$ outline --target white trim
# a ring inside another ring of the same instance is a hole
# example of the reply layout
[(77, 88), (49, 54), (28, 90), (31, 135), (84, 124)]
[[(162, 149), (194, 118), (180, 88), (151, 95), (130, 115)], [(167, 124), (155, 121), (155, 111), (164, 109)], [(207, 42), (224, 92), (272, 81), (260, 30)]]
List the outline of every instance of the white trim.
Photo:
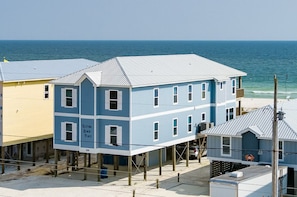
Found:
[[(177, 105), (178, 103), (178, 86), (173, 86), (173, 105)], [(176, 95), (175, 92), (175, 88), (176, 90)], [(175, 100), (175, 96), (176, 98), (176, 103)]]
[[(155, 121), (154, 123), (153, 121), (153, 140), (154, 142), (159, 141), (160, 137), (160, 125), (159, 121)], [(158, 137), (159, 138), (155, 139), (155, 126), (156, 122), (158, 125), (158, 131), (157, 129), (158, 133)]]
[[(154, 88), (153, 91), (153, 107), (155, 108), (159, 107), (160, 93), (159, 88)], [(158, 104), (156, 106), (155, 103), (155, 98), (159, 99), (158, 100)], [(155, 95), (155, 90), (157, 90), (158, 95), (156, 98)]]
[[(232, 95), (235, 95), (236, 93), (236, 79), (232, 79), (231, 82), (231, 91)], [(234, 82), (234, 87), (233, 84), (233, 80)], [(234, 94), (233, 91), (233, 87), (234, 89)]]
[[(187, 118), (187, 133), (192, 133), (193, 131), (193, 116), (192, 115), (188, 115)], [(189, 117), (191, 117), (191, 123), (189, 123)], [(189, 131), (189, 125), (191, 125), (190, 129), (191, 127), (191, 131)]]
[[(192, 84), (188, 84), (188, 91), (187, 98), (188, 102), (193, 102), (193, 85)], [(189, 100), (189, 96), (191, 93), (191, 100)], [(190, 93), (189, 88), (191, 85), (191, 91)]]
[[(231, 157), (232, 153), (231, 150), (232, 152), (231, 148), (232, 150), (232, 137), (222, 136), (221, 137), (221, 147), (220, 145), (221, 151), (221, 156)], [(223, 146), (229, 146), (229, 152), (231, 153), (227, 154), (224, 154), (223, 151)], [(229, 138), (230, 142), (230, 145), (224, 145), (223, 142), (223, 138)]]
[[(173, 137), (177, 137), (178, 135), (178, 118), (176, 117), (172, 119), (172, 135)], [(174, 122), (176, 119), (176, 134), (174, 134), (174, 128), (175, 130)]]
[[(206, 100), (206, 88), (207, 90), (206, 86), (206, 83), (204, 82), (202, 83), (201, 84), (201, 100)], [(204, 86), (203, 85), (205, 86), (205, 90), (204, 91), (202, 87)], [(203, 90), (204, 92), (205, 94), (204, 95), (205, 97), (203, 98)]]

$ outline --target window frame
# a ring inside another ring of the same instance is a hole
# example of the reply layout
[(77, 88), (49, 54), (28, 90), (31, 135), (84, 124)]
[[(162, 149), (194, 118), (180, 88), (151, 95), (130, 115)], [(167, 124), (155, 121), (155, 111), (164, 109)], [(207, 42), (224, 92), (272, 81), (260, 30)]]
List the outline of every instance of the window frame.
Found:
[[(122, 109), (122, 92), (121, 90), (111, 89), (107, 89), (109, 90), (105, 90), (105, 110), (116, 111), (121, 111)], [(112, 94), (112, 92), (116, 92), (116, 98), (112, 98), (111, 92)], [(112, 103), (116, 103), (116, 108), (111, 107), (115, 104)]]
[(159, 107), (159, 88), (154, 88), (153, 91), (153, 99), (154, 107)]
[[(65, 87), (67, 88), (61, 88), (61, 106), (65, 108), (76, 108), (77, 106), (77, 89), (73, 88)], [(71, 96), (67, 95), (67, 91), (71, 91)], [(71, 101), (71, 105), (68, 104), (68, 101)]]
[(192, 102), (193, 100), (193, 86), (194, 85), (190, 84), (188, 86), (188, 102)]
[[(159, 126), (159, 121), (155, 121), (157, 122), (153, 122), (153, 141), (158, 141), (159, 139), (159, 133), (160, 127), (159, 129), (160, 124)], [(154, 137), (158, 136), (157, 137), (157, 138)]]
[(193, 130), (192, 126), (193, 124), (193, 119), (192, 115), (189, 115), (187, 118), (187, 129), (188, 133), (191, 133)]
[[(123, 135), (122, 126), (116, 125), (105, 125), (105, 144), (109, 146), (122, 146), (122, 139), (123, 141), (122, 137)], [(112, 134), (111, 131), (112, 133), (112, 128), (116, 128), (116, 134)], [(116, 143), (112, 143), (112, 137), (116, 137)]]
[(201, 114), (201, 122), (206, 122), (206, 114), (207, 113), (203, 112)]
[[(77, 123), (71, 122), (61, 122), (61, 140), (65, 142), (76, 142), (77, 140)], [(68, 138), (67, 134), (70, 133), (71, 133), (71, 141), (70, 139), (66, 139)], [(71, 130), (66, 130), (68, 129), (67, 125), (71, 125)]]
[[(284, 155), (285, 157), (284, 152), (284, 141), (280, 140), (279, 141), (279, 147), (278, 145), (279, 152), (278, 157), (279, 161), (284, 161)], [(281, 143), (281, 147), (280, 145)]]
[(179, 136), (178, 135), (178, 118), (173, 118), (172, 121), (172, 133), (173, 137)]
[[(231, 157), (231, 152), (232, 142), (232, 138), (228, 136), (221, 136), (221, 156), (226, 156)], [(224, 138), (230, 139), (229, 140), (229, 144), (224, 144)], [(230, 153), (226, 154), (224, 152), (224, 147), (227, 147), (229, 151), (228, 152)]]
[(236, 79), (232, 79), (231, 82), (231, 91), (232, 95), (235, 95), (236, 93)]
[(206, 83), (201, 83), (201, 100), (206, 100)]
[(219, 82), (220, 89), (222, 92), (223, 88), (223, 82)]
[(232, 108), (226, 108), (225, 112), (226, 110), (226, 121), (227, 121), (231, 120), (235, 118), (234, 115), (234, 107), (230, 107)]
[(173, 86), (173, 103), (174, 105), (178, 104), (178, 86)]
[(44, 84), (44, 99), (49, 99), (49, 84)]

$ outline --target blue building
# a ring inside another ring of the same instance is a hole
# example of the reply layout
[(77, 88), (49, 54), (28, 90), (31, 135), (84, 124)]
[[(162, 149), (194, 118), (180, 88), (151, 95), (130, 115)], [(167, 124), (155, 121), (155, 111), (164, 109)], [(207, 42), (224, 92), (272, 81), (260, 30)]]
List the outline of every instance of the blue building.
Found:
[[(202, 132), (202, 133), (207, 135), (207, 150), (208, 158), (211, 162), (211, 175), (216, 176), (222, 173), (233, 171), (247, 166), (260, 165), (272, 165), (272, 137), (274, 114), (274, 108), (268, 105), (238, 117), (232, 120)], [(288, 166), (288, 188), (292, 188), (297, 186), (297, 126), (296, 122), (297, 114), (297, 100), (289, 100), (278, 103), (279, 111), (285, 112), (285, 118), (278, 118), (278, 132), (279, 150), (278, 148), (279, 156), (278, 160), (280, 166)]]
[(242, 95), (241, 82), (241, 77), (247, 75), (245, 73), (194, 54), (184, 55), (166, 55), (146, 56), (118, 57), (108, 60), (97, 65), (74, 73), (53, 81), (55, 85), (55, 116), (54, 149), (76, 151), (83, 153), (118, 155), (126, 157), (136, 156), (145, 153), (149, 153), (146, 159), (147, 165), (153, 165), (159, 163), (158, 150), (163, 149), (162, 156), (164, 161), (169, 159), (168, 148), (177, 144), (191, 141), (197, 139), (198, 125), (212, 123), (216, 125), (236, 117), (236, 103), (239, 99), (237, 94)]

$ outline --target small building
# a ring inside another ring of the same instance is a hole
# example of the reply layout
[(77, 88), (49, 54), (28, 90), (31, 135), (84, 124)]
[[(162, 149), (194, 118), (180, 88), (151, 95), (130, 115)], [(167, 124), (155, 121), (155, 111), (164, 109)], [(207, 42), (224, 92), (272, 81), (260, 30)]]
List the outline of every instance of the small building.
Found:
[[(224, 174), (210, 179), (210, 197), (219, 197), (223, 196), (234, 197), (253, 197), (272, 196), (272, 183), (271, 179), (272, 175), (272, 168), (269, 166), (252, 166), (240, 170)], [(283, 166), (279, 166), (278, 170), (279, 194), (278, 196), (281, 196), (287, 192), (287, 167)]]
[[(33, 159), (34, 162), (37, 157), (44, 157), (46, 153), (53, 152), (52, 143), (54, 123), (53, 120), (54, 110), (54, 85), (49, 83), (52, 80), (57, 78), (93, 65), (98, 64), (98, 62), (84, 59), (65, 59), (61, 60), (42, 60), (20, 61), (8, 61), (0, 63), (0, 112), (1, 116), (0, 121), (0, 135), (1, 159), (14, 160)], [(4, 172), (4, 166), (2, 166), (2, 172)]]
[(55, 121), (54, 148), (60, 150), (116, 156), (127, 159), (125, 163), (129, 165), (132, 159), (136, 162), (138, 156), (147, 155), (145, 159), (147, 165), (154, 165), (166, 160), (175, 160), (175, 145), (195, 140), (200, 129), (210, 125), (222, 124), (226, 119), (232, 119), (236, 117), (236, 102), (241, 100), (237, 96), (239, 90), (242, 96), (243, 90), (241, 86), (241, 77), (247, 75), (245, 73), (194, 54), (185, 54), (183, 55), (166, 55), (118, 57), (108, 60), (97, 65), (60, 78), (52, 82), (55, 86)]
[[(272, 106), (268, 105), (240, 116), (238, 116), (234, 119), (204, 131), (202, 133), (207, 135), (207, 155), (210, 162), (211, 172), (211, 177), (217, 176), (223, 173), (237, 170), (247, 166), (260, 165), (271, 165), (272, 161), (272, 137), (274, 114), (274, 110)], [(297, 116), (297, 99), (280, 102), (278, 104), (278, 132), (279, 158), (278, 156), (279, 166), (288, 166), (288, 193), (292, 194), (296, 194), (297, 190), (291, 189), (297, 186), (297, 156), (296, 152), (297, 148), (297, 126), (296, 122)]]

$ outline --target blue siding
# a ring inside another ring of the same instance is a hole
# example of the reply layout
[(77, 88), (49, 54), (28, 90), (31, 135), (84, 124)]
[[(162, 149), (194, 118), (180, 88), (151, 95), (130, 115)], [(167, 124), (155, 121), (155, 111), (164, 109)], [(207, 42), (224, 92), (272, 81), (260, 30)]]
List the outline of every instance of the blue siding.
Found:
[(94, 120), (90, 119), (81, 119), (81, 147), (86, 148), (94, 148)]
[(81, 84), (81, 114), (86, 115), (94, 115), (94, 88), (92, 83), (87, 79), (85, 79)]
[(271, 140), (260, 140), (259, 149), (262, 150), (262, 154), (260, 155), (259, 156), (259, 160), (260, 162), (271, 163), (272, 151), (271, 153), (272, 148), (272, 144)]
[[(55, 93), (54, 98), (55, 96), (54, 103), (54, 108), (55, 112), (72, 113), (78, 114), (79, 110), (79, 99), (78, 94), (79, 96), (79, 91), (78, 87), (71, 86), (67, 86), (55, 85)], [(76, 101), (77, 99), (77, 107), (73, 108), (68, 108), (62, 107), (61, 98), (61, 89), (64, 88), (72, 88), (77, 90)]]
[(291, 164), (292, 164), (296, 165), (297, 163), (297, 156), (296, 152), (297, 148), (297, 142), (293, 142), (292, 141), (288, 142), (284, 142), (284, 163)]
[(249, 154), (253, 155), (254, 157), (254, 161), (257, 162), (259, 161), (258, 153), (259, 147), (259, 141), (255, 135), (255, 134), (251, 132), (247, 132), (242, 134), (242, 150), (243, 154), (242, 156), (242, 160), (245, 160), (245, 156)]
[[(55, 116), (55, 120), (54, 118), (55, 124), (54, 128), (55, 130), (55, 139), (54, 137), (55, 142), (54, 142), (55, 144), (66, 145), (78, 146), (79, 144), (79, 137), (78, 133), (79, 129), (79, 119), (77, 118), (71, 117), (67, 117)], [(62, 140), (61, 139), (61, 123), (63, 122), (72, 122), (77, 124), (77, 129), (76, 127), (77, 133), (77, 138), (75, 142), (66, 142)]]
[[(129, 138), (130, 137), (129, 130), (129, 123), (128, 121), (110, 120), (104, 120), (100, 119), (98, 120), (97, 121), (97, 128), (96, 147), (103, 148), (113, 149), (124, 150), (129, 150), (129, 143), (130, 145)], [(120, 146), (113, 146), (105, 143), (105, 126), (107, 125), (114, 125), (121, 126), (122, 128), (122, 145)]]
[[(101, 88), (97, 88), (97, 115), (112, 116), (118, 116), (125, 117), (129, 117), (129, 110), (130, 102), (129, 104), (130, 97), (129, 92), (131, 91), (127, 88), (105, 88), (99, 87)], [(122, 110), (115, 110), (117, 111), (110, 110), (106, 110), (105, 107), (105, 91), (110, 89), (115, 90), (122, 91)]]
[[(148, 166), (154, 166), (159, 164), (159, 150), (157, 150), (149, 152), (149, 161)], [(162, 163), (166, 162), (166, 148), (163, 148), (162, 151)]]

